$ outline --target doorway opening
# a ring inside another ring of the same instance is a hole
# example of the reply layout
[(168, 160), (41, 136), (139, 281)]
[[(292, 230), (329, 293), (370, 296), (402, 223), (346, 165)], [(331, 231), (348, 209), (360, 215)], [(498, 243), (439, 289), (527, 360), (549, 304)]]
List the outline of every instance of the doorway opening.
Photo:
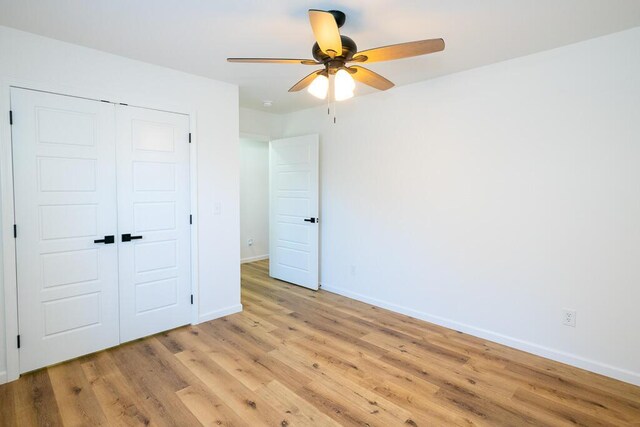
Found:
[(253, 262), (270, 258), (269, 257), (269, 137), (241, 135), (239, 152), (240, 162), (240, 235), (241, 263)]
[(319, 285), (319, 136), (315, 134), (268, 141), (263, 138), (240, 135), (240, 171), (241, 259), (243, 263), (269, 259), (269, 275), (274, 278), (316, 290)]

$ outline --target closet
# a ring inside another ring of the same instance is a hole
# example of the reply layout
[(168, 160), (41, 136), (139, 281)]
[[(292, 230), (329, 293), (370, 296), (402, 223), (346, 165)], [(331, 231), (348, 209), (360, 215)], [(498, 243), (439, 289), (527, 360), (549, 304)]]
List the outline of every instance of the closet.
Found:
[(26, 372), (189, 323), (191, 317), (189, 147), (189, 115), (180, 114), (23, 89), (11, 88), (11, 95), (16, 235), (16, 248), (20, 350), (20, 372)]

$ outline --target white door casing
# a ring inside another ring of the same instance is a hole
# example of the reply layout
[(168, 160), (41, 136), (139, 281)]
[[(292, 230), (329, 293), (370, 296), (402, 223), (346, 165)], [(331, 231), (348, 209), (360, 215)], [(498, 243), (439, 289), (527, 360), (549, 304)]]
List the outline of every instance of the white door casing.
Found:
[[(191, 311), (189, 149), (189, 119), (187, 115), (127, 106), (116, 106), (117, 142), (118, 208), (120, 292), (120, 340), (125, 342), (190, 323)], [(133, 238), (129, 241), (123, 241), (124, 234), (130, 234)]]
[(116, 187), (113, 105), (82, 99), (14, 88), (11, 92), (12, 109), (21, 113), (15, 117), (12, 130), (14, 169), (15, 216), (18, 222), (16, 245), (19, 320), (21, 339), (20, 372), (25, 372), (119, 344), (118, 317), (118, 273), (116, 244), (93, 243), (109, 235), (115, 236), (117, 232)]
[(270, 163), (270, 221), (270, 276), (285, 281), (317, 290), (319, 281), (319, 163), (319, 136), (315, 134), (270, 141), (269, 153)]

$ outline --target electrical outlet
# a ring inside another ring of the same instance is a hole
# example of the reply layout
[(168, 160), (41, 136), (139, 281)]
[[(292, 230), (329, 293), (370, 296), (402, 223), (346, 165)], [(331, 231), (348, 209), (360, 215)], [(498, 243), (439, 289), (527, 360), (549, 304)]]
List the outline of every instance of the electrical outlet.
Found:
[(217, 201), (215, 202), (214, 203), (213, 210), (213, 214), (216, 215), (221, 215), (222, 211), (222, 203), (218, 201)]
[(563, 325), (567, 326), (576, 327), (576, 311), (574, 310), (567, 309), (563, 309), (562, 316), (562, 321)]
[(249, 240), (247, 242), (248, 246), (253, 246), (254, 241), (251, 237), (251, 239), (247, 239)]

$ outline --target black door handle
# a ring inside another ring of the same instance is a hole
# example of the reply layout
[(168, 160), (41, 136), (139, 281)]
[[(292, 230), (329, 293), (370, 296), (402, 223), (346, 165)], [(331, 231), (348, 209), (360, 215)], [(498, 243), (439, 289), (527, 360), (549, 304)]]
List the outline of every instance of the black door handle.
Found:
[(94, 243), (101, 243), (108, 244), (112, 244), (115, 242), (115, 238), (114, 235), (107, 235), (102, 239), (100, 239), (94, 240)]
[(144, 237), (142, 236), (132, 236), (132, 235), (128, 233), (126, 234), (122, 234), (121, 238), (122, 242), (128, 242), (132, 240), (136, 240), (141, 239)]
[(316, 218), (305, 218), (304, 221), (307, 222), (316, 223)]

